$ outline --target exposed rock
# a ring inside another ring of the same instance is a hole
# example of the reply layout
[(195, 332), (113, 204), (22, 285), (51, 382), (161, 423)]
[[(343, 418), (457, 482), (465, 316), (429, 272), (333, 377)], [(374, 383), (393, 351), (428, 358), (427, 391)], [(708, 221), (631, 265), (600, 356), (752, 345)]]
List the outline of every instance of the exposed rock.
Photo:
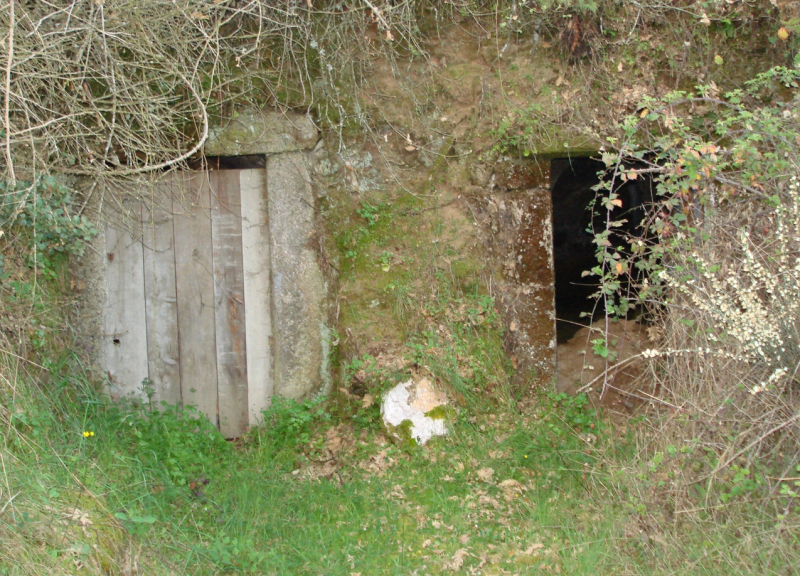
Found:
[(204, 148), (206, 156), (230, 156), (270, 154), (308, 150), (314, 147), (318, 139), (318, 132), (313, 122), (308, 116), (293, 114), (283, 114), (276, 111), (245, 109), (236, 116), (223, 124), (212, 128)]
[(427, 379), (423, 378), (418, 381), (410, 380), (399, 384), (384, 395), (381, 410), (384, 422), (392, 436), (403, 442), (414, 442), (422, 446), (434, 436), (441, 436), (447, 434), (447, 429), (444, 418), (446, 412), (445, 408), (447, 403), (446, 397), (441, 392), (437, 391)]
[(289, 153), (269, 157), (267, 165), (267, 183), (270, 220), (272, 262), (274, 357), (275, 391), (282, 396), (295, 399), (303, 398), (316, 391), (330, 388), (327, 358), (324, 342), (329, 336), (326, 324), (325, 302), (327, 297), (325, 280), (318, 259), (318, 234), (315, 229), (314, 198), (304, 155), (300, 153)]

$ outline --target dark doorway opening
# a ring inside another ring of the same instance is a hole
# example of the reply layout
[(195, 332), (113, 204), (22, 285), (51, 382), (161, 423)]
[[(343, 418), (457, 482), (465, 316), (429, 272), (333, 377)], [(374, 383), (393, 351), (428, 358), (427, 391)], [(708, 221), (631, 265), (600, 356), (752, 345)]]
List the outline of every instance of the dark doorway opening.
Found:
[(262, 154), (257, 155), (225, 156), (211, 156), (194, 158), (187, 163), (189, 168), (193, 170), (200, 170), (204, 169), (213, 170), (231, 170), (258, 169), (266, 167), (266, 156)]
[[(583, 276), (584, 272), (598, 265), (594, 240), (595, 234), (605, 230), (606, 216), (605, 210), (598, 202), (596, 209), (589, 208), (598, 193), (594, 189), (600, 182), (605, 166), (602, 161), (589, 157), (557, 158), (551, 161), (551, 184), (553, 219), (553, 250), (555, 281), (555, 301), (558, 343), (566, 342), (583, 326), (590, 324), (594, 316), (603, 313), (602, 306), (591, 296), (597, 292), (597, 276)], [(613, 210), (611, 220), (626, 220), (610, 239), (612, 244), (624, 250), (630, 236), (643, 235), (647, 208), (652, 202), (654, 195), (653, 181), (647, 174), (624, 183), (614, 189), (622, 202), (622, 206)], [(625, 169), (645, 167), (626, 163)]]

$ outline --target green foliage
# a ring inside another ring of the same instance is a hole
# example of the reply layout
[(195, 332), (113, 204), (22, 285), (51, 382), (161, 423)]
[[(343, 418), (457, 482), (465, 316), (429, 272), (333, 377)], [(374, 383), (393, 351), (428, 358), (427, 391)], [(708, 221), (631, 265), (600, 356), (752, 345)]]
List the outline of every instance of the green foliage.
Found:
[(374, 206), (363, 200), (360, 208), (356, 210), (357, 214), (366, 220), (368, 227), (372, 228), (379, 222), (381, 206)]
[(97, 230), (85, 216), (78, 215), (74, 192), (60, 183), (52, 176), (45, 176), (33, 182), (18, 182), (12, 187), (8, 181), (0, 181), (0, 229), (7, 234), (15, 232), (33, 244), (38, 265), (46, 267), (47, 260), (56, 253), (82, 256), (89, 241), (97, 234)]
[(293, 447), (299, 445), (305, 445), (310, 442), (312, 429), (314, 425), (328, 421), (330, 416), (325, 407), (326, 398), (322, 396), (313, 399), (300, 402), (295, 400), (276, 396), (268, 409), (264, 411), (264, 428), (261, 432), (267, 440), (277, 446), (284, 446)]
[[(118, 411), (119, 419), (111, 421), (106, 433), (118, 434), (128, 439), (130, 449), (143, 465), (164, 470), (171, 482), (178, 486), (185, 486), (227, 461), (230, 455), (230, 447), (212, 423), (192, 406), (181, 407), (164, 404), (159, 409), (131, 408)], [(109, 411), (116, 412), (116, 407), (109, 407)]]
[[(673, 261), (671, 255), (691, 253), (703, 239), (703, 230), (697, 227), (699, 214), (713, 208), (715, 202), (729, 202), (745, 194), (746, 201), (760, 203), (765, 210), (780, 202), (780, 196), (765, 191), (780, 189), (779, 180), (793, 173), (797, 158), (797, 144), (783, 135), (794, 133), (797, 124), (789, 104), (775, 98), (775, 83), (796, 89), (800, 72), (778, 66), (745, 83), (744, 89), (733, 90), (724, 96), (710, 95), (710, 88), (700, 86), (695, 94), (678, 91), (667, 95), (661, 100), (644, 100), (640, 115), (630, 117), (624, 122), (621, 148), (602, 155), (612, 177), (602, 184), (601, 205), (606, 215), (622, 204), (613, 188), (639, 177), (636, 169), (626, 167), (625, 161), (645, 162), (657, 176), (658, 197), (644, 239), (630, 238), (628, 252), (613, 244), (610, 238), (624, 223), (607, 219), (607, 227), (596, 235), (598, 265), (590, 272), (600, 278), (601, 296), (610, 315), (623, 315), (638, 304), (663, 300), (665, 284), (661, 276)], [(703, 114), (689, 114), (691, 106), (702, 106)], [(770, 98), (771, 104), (761, 105), (761, 98)], [(694, 276), (683, 271), (684, 282)], [(631, 273), (630, 283), (622, 279)]]
[(392, 214), (390, 207), (382, 203), (374, 205), (366, 201), (362, 201), (356, 211), (358, 217), (358, 224), (344, 230), (337, 236), (336, 241), (339, 249), (349, 265), (363, 265), (368, 261), (365, 257), (365, 249), (372, 244), (380, 241), (386, 228), (391, 224)]
[(541, 396), (535, 419), (536, 425), (517, 427), (504, 443), (511, 451), (514, 462), (520, 467), (548, 471), (545, 486), (554, 489), (566, 486), (566, 482), (574, 482), (574, 488), (585, 488), (583, 471), (596, 465), (604, 438), (601, 420), (596, 411), (589, 406), (587, 395), (581, 394), (576, 396), (548, 392)]
[(258, 572), (265, 564), (267, 560), (271, 555), (269, 551), (259, 550), (252, 539), (242, 540), (228, 535), (224, 535), (214, 540), (206, 546), (195, 546), (194, 551), (198, 554), (206, 557), (220, 572), (246, 574)]
[(451, 387), (459, 402), (469, 405), (472, 410), (486, 409), (495, 403), (507, 400), (507, 372), (510, 366), (502, 347), (503, 328), (493, 298), (487, 295), (477, 294), (456, 297), (443, 290), (439, 299), (426, 307), (426, 316), (446, 323), (447, 330), (425, 329), (411, 336), (407, 343), (408, 359), (416, 365), (431, 371), (439, 379)]
[(499, 121), (495, 129), (490, 132), (495, 141), (492, 147), (492, 152), (501, 154), (510, 153), (520, 154), (527, 157), (537, 153), (537, 143), (548, 140), (552, 134), (548, 134), (545, 123), (542, 118), (542, 106), (532, 102), (525, 110), (511, 112)]
[(578, 432), (599, 434), (603, 429), (603, 424), (596, 410), (590, 406), (588, 396), (584, 393), (578, 394), (573, 396), (563, 393), (556, 393), (548, 392), (547, 397), (553, 404), (564, 423)]
[[(654, 434), (648, 434), (637, 477), (628, 489), (642, 495), (651, 489), (659, 498), (633, 498), (630, 506), (644, 518), (655, 519), (654, 507), (682, 508), (688, 498), (695, 513), (693, 521), (714, 532), (725, 523), (741, 531), (758, 522), (779, 523), (773, 536), (778, 542), (781, 523), (790, 517), (779, 509), (794, 506), (790, 485), (782, 480), (797, 464), (797, 454), (776, 447), (799, 442), (796, 402), (800, 305), (800, 267), (797, 256), (800, 244), (800, 156), (797, 93), (800, 83), (800, 70), (776, 66), (722, 95), (716, 85), (698, 86), (694, 92), (680, 91), (642, 102), (636, 115), (627, 118), (603, 155), (609, 177), (599, 188), (595, 211), (606, 227), (595, 236), (597, 264), (591, 272), (599, 279), (598, 297), (609, 315), (624, 316), (636, 307), (643, 308), (660, 335), (642, 355), (653, 382), (653, 404), (665, 400), (664, 411), (651, 405)], [(655, 175), (656, 194), (640, 234), (622, 234), (622, 222), (611, 213), (626, 209), (617, 187), (649, 174)], [(605, 341), (595, 340), (596, 353), (606, 354)], [(788, 499), (776, 505), (778, 490), (783, 490)], [(771, 556), (758, 560), (774, 569)]]
[(721, 502), (726, 503), (735, 498), (758, 491), (765, 484), (765, 480), (761, 474), (757, 473), (751, 474), (750, 468), (734, 465), (729, 469), (733, 476), (730, 482), (730, 487), (727, 491), (723, 491), (720, 496)]

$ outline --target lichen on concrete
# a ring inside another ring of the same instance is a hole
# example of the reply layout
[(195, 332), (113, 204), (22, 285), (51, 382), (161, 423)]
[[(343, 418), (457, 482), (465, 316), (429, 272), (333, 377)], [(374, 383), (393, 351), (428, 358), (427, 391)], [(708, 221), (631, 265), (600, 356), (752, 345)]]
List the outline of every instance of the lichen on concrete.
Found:
[(204, 150), (206, 156), (234, 156), (268, 154), (278, 154), (312, 149), (316, 143), (319, 136), (316, 127), (308, 116), (283, 114), (274, 110), (257, 110), (249, 108), (235, 113), (232, 118), (211, 128)]
[(314, 197), (304, 155), (298, 151), (269, 157), (267, 164), (267, 183), (270, 220), (272, 267), (275, 382), (276, 393), (285, 397), (297, 399), (305, 397), (324, 386), (321, 367), (328, 361), (322, 344), (326, 319), (325, 304), (327, 297), (324, 277), (318, 261), (318, 245), (315, 227)]

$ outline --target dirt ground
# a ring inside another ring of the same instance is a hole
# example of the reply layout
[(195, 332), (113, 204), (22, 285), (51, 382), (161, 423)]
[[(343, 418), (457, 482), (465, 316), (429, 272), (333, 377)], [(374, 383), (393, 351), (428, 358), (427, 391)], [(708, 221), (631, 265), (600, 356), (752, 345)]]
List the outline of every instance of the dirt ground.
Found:
[(600, 319), (582, 328), (568, 341), (559, 345), (557, 349), (557, 374), (556, 387), (558, 391), (572, 394), (585, 391), (596, 405), (601, 405), (613, 412), (630, 414), (645, 402), (649, 401), (651, 393), (648, 376), (642, 361), (641, 353), (651, 347), (646, 324), (636, 320), (621, 320), (608, 323), (608, 378), (604, 376), (607, 359), (596, 353), (594, 349), (598, 341), (605, 338), (605, 319)]

